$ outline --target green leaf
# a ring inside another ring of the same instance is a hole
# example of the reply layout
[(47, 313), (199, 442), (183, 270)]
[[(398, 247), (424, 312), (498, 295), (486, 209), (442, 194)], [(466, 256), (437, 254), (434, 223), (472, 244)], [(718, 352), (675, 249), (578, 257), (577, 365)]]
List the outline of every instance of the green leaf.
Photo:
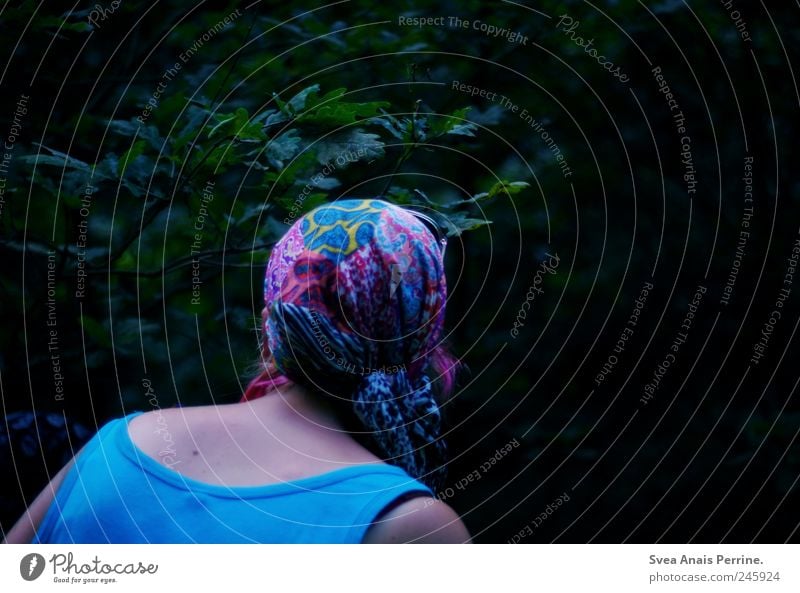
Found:
[(93, 30), (93, 27), (87, 22), (78, 22), (74, 23), (66, 23), (62, 26), (62, 30), (69, 30), (79, 32), (88, 32)]
[(210, 129), (207, 136), (210, 140), (218, 131), (225, 128), (226, 124), (233, 123), (236, 119), (236, 115), (226, 115), (223, 119), (219, 120), (217, 124)]
[(318, 85), (316, 90), (308, 94), (304, 107), (306, 110), (310, 110), (318, 106), (327, 104), (337, 102), (346, 94), (347, 90), (346, 88), (339, 88), (327, 93), (321, 97), (317, 97)]
[(126, 270), (135, 270), (137, 266), (137, 261), (134, 255), (130, 249), (124, 252), (117, 260), (116, 265), (117, 269)]
[(347, 132), (334, 135), (320, 145), (317, 155), (318, 162), (322, 164), (332, 163), (340, 167), (363, 160), (370, 161), (384, 157), (384, 145), (377, 134), (364, 132), (358, 128)]
[(388, 131), (397, 139), (404, 140), (409, 122), (405, 120), (402, 121), (391, 115), (385, 113), (384, 115), (370, 119), (368, 123), (382, 126)]
[(84, 332), (101, 346), (107, 347), (111, 347), (111, 343), (108, 330), (103, 324), (92, 318), (84, 315), (81, 319)]
[(261, 142), (267, 140), (267, 136), (260, 125), (251, 123), (250, 122), (236, 132), (236, 139), (245, 142)]
[(465, 231), (471, 231), (487, 225), (492, 224), (492, 220), (472, 218), (463, 213), (458, 212), (446, 217), (441, 217), (444, 223), (443, 225), (447, 230), (447, 236), (459, 236)]
[(285, 194), (275, 198), (275, 202), (286, 211), (291, 214), (293, 219), (295, 219), (312, 210), (318, 206), (328, 202), (328, 196), (326, 193), (318, 192), (303, 195), (301, 188), (296, 194)]
[(280, 110), (290, 116), (294, 116), (300, 111), (305, 108), (306, 102), (309, 96), (310, 95), (318, 93), (320, 88), (318, 84), (315, 84), (302, 90), (291, 98), (288, 102), (283, 102), (276, 93), (273, 96)]
[(455, 111), (449, 115), (441, 115), (433, 119), (433, 123), (430, 126), (430, 132), (433, 137), (439, 137), (448, 134), (469, 136), (474, 137), (476, 128), (474, 124), (466, 120), (466, 116), (471, 107), (465, 107)]
[(243, 108), (238, 108), (235, 112), (226, 114), (216, 114), (214, 117), (217, 123), (209, 130), (207, 136), (209, 139), (217, 135), (222, 135), (226, 133), (231, 135), (245, 126), (249, 118), (248, 112)]
[(133, 161), (143, 153), (147, 143), (143, 140), (138, 140), (124, 153), (120, 159), (119, 166), (119, 175), (123, 176), (129, 163)]
[(268, 109), (254, 116), (251, 121), (254, 123), (263, 124), (272, 116), (280, 112), (276, 110), (272, 109)]
[(52, 16), (40, 16), (36, 25), (40, 28), (59, 28), (64, 31), (88, 32), (94, 29), (87, 21), (71, 22), (67, 22), (62, 17)]
[(228, 135), (239, 141), (250, 142), (258, 142), (265, 141), (267, 137), (260, 122), (251, 119), (247, 110), (243, 108), (237, 108), (233, 113), (225, 114), (217, 114), (215, 117), (217, 123), (210, 129), (207, 135), (209, 139), (215, 136), (223, 136)]
[(59, 151), (52, 149), (40, 144), (37, 145), (50, 152), (50, 155), (25, 155), (20, 159), (27, 164), (48, 165), (75, 169), (89, 173), (91, 170), (90, 165), (86, 163)]
[(135, 119), (130, 120), (106, 120), (105, 122), (110, 131), (125, 136), (135, 136), (142, 124), (137, 123)]
[(321, 175), (314, 175), (311, 179), (305, 180), (299, 180), (308, 184), (312, 187), (323, 190), (332, 190), (341, 185), (340, 181), (332, 176), (324, 177)]
[(92, 167), (92, 175), (108, 179), (114, 179), (118, 176), (119, 162), (116, 154), (112, 152), (108, 152), (103, 159), (96, 165)]
[(415, 113), (412, 119), (408, 120), (404, 120), (406, 123), (404, 130), (403, 140), (405, 143), (412, 144), (424, 143), (428, 138), (428, 122), (426, 117), (419, 116)]
[[(241, 225), (255, 218), (263, 217), (265, 212), (268, 212), (270, 207), (268, 204), (261, 203), (248, 206), (246, 206), (241, 214), (237, 217), (230, 217), (226, 215), (226, 218), (231, 225)], [(237, 204), (243, 204), (243, 202), (237, 202)]]
[(529, 186), (529, 183), (520, 181), (510, 182), (506, 180), (501, 180), (493, 185), (488, 192), (483, 192), (476, 194), (465, 202), (477, 202), (481, 200), (492, 198), (502, 193), (509, 196), (518, 193)]
[(266, 156), (271, 165), (279, 169), (283, 169), (284, 165), (284, 161), (289, 160), (299, 153), (301, 146), (302, 139), (298, 136), (298, 131), (295, 129), (291, 129), (275, 138), (268, 143), (266, 151)]
[(305, 151), (295, 158), (281, 172), (271, 171), (267, 171), (264, 176), (261, 184), (271, 189), (273, 194), (283, 192), (287, 188), (293, 185), (297, 181), (298, 176), (310, 169), (314, 164), (316, 160), (316, 154), (312, 151)]
[(36, 166), (43, 165), (57, 166), (63, 168), (72, 168), (87, 172), (91, 171), (89, 165), (77, 159), (70, 157), (65, 158), (61, 156), (49, 155), (25, 155), (21, 157), (21, 161), (27, 164), (36, 165)]
[(163, 140), (160, 135), (157, 127), (153, 125), (143, 125), (134, 118), (128, 120), (104, 120), (110, 131), (125, 137), (141, 139), (146, 141), (153, 149), (160, 150), (163, 144)]
[(396, 186), (391, 186), (386, 193), (386, 197), (392, 202), (396, 204), (405, 205), (414, 203), (414, 196), (411, 191), (405, 188)]
[(291, 98), (288, 103), (288, 107), (295, 113), (296, 113), (305, 108), (307, 100), (310, 96), (314, 95), (319, 92), (320, 87), (317, 83), (304, 89)]
[(354, 103), (339, 100), (347, 93), (345, 88), (336, 89), (318, 98), (316, 94), (319, 87), (314, 89), (310, 86), (310, 92), (304, 98), (304, 105), (305, 111), (299, 115), (298, 121), (312, 124), (328, 126), (341, 126), (355, 123), (365, 118), (371, 118), (379, 115), (381, 109), (390, 105), (388, 102), (382, 101)]
[(269, 110), (261, 115), (265, 116), (262, 118), (257, 116), (260, 122), (263, 118), (263, 130), (272, 126), (284, 123), (292, 117), (284, 111)]

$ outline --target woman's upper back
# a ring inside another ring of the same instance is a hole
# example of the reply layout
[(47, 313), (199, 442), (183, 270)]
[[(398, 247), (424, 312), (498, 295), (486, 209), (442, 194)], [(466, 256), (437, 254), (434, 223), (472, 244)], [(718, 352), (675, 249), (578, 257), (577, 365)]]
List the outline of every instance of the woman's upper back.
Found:
[[(180, 472), (178, 447), (184, 445), (183, 437), (163, 439), (171, 427), (152, 413), (137, 425), (163, 431), (154, 435), (165, 440), (160, 459), (149, 456), (132, 441), (127, 426), (139, 413), (108, 423), (85, 448), (66, 477), (37, 533), (35, 541), (46, 543), (73, 542), (240, 542), (361, 542), (377, 516), (394, 502), (405, 497), (430, 495), (430, 491), (399, 468), (383, 463), (360, 463), (290, 481), (277, 481), (260, 485), (223, 485), (186, 476)], [(181, 432), (176, 423), (173, 427), (177, 435)], [(198, 441), (198, 456), (204, 445)], [(144, 420), (156, 421), (156, 426)]]
[(433, 501), (430, 490), (398, 467), (384, 463), (340, 429), (328, 411), (303, 391), (292, 389), (248, 404), (167, 409), (133, 414), (106, 424), (79, 454), (63, 480), (33, 540), (44, 543), (75, 542), (302, 542), (465, 541), (470, 538), (459, 519), (447, 505)]
[(322, 474), (355, 464), (374, 464), (383, 462), (341, 429), (333, 413), (298, 388), (291, 388), (246, 404), (173, 408), (137, 415), (130, 423), (128, 432), (134, 444), (149, 457), (184, 476), (201, 482), (226, 486), (251, 486), (285, 482)]

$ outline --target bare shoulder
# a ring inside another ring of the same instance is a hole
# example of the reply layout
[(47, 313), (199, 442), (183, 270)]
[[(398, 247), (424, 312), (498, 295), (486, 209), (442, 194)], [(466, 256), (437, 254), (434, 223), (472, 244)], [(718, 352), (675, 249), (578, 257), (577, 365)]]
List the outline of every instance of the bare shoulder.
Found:
[(141, 413), (130, 421), (128, 425), (128, 432), (135, 443), (144, 449), (163, 446), (164, 441), (170, 441), (174, 439), (185, 439), (194, 432), (196, 436), (211, 428), (214, 421), (219, 425), (220, 414), (216, 406), (189, 406), (183, 407), (158, 408)]
[(49, 484), (45, 487), (7, 534), (2, 543), (7, 544), (29, 544), (33, 539), (42, 521), (65, 477), (74, 464), (76, 458), (80, 455), (80, 450), (53, 478)]
[(368, 530), (362, 543), (471, 543), (470, 535), (457, 513), (449, 505), (430, 497), (417, 497), (399, 504), (381, 516)]

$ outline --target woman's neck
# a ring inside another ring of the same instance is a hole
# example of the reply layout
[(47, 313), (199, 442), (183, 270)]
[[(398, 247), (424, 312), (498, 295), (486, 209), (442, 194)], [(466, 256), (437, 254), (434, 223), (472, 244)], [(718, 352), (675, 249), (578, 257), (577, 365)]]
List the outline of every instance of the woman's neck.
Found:
[(261, 397), (245, 403), (258, 415), (268, 419), (316, 426), (321, 429), (342, 432), (343, 426), (336, 413), (334, 407), (329, 400), (333, 395), (320, 394), (297, 384), (290, 384), (273, 390)]

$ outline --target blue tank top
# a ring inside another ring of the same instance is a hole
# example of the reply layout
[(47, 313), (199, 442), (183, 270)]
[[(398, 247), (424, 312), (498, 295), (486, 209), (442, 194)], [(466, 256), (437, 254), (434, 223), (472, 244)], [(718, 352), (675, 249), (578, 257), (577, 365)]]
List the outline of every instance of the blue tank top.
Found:
[(398, 467), (382, 463), (353, 465), (323, 474), (297, 480), (266, 485), (230, 487), (199, 482), (170, 469), (148, 456), (133, 443), (128, 432), (128, 422), (140, 412), (107, 423), (85, 447), (64, 479), (34, 538), (34, 543), (360, 543), (372, 521), (391, 503), (408, 494), (432, 495), (430, 490)]

